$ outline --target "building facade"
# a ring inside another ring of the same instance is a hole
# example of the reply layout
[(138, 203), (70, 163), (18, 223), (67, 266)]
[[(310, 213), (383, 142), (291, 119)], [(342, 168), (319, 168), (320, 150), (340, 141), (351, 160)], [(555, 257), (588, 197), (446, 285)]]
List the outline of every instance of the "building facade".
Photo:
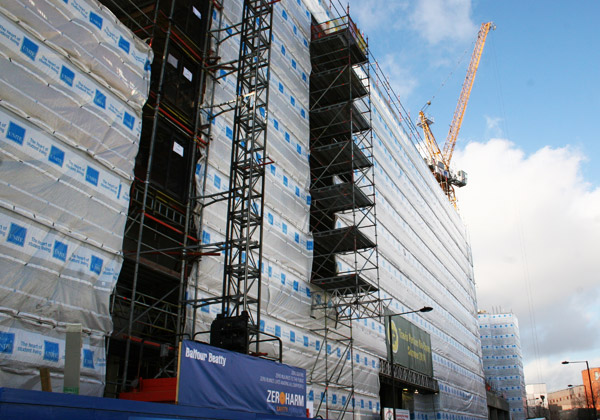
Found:
[[(30, 86), (32, 99), (40, 80), (15, 81), (17, 64), (30, 67), (31, 51), (47, 48), (59, 56), (68, 70), (45, 84), (65, 93), (68, 104), (49, 114), (33, 99), (24, 105), (2, 99), (0, 106), (10, 119), (35, 114), (26, 120), (32, 129), (54, 133), (55, 146), (72, 145), (74, 156), (84, 159), (83, 180), (62, 179), (69, 189), (88, 198), (70, 229), (57, 229), (68, 210), (17, 211), (19, 206), (4, 209), (3, 255), (18, 255), (2, 261), (2, 273), (13, 273), (28, 260), (17, 253), (43, 223), (52, 255), (34, 265), (53, 275), (55, 289), (38, 288), (40, 305), (30, 309), (26, 300), (11, 300), (12, 293), (31, 293), (28, 285), (2, 274), (2, 375), (31, 371), (15, 341), (26, 332), (59, 382), (64, 341), (60, 334), (65, 323), (82, 320), (85, 338), (83, 363), (84, 394), (113, 396), (134, 386), (137, 378), (175, 375), (177, 344), (184, 336), (206, 342), (215, 317), (247, 306), (258, 336), (269, 335), (282, 343), (282, 353), (267, 343), (255, 352), (307, 369), (309, 409), (317, 416), (379, 418), (383, 409), (392, 405), (409, 410), (415, 420), (471, 420), (487, 418), (480, 324), (478, 329), (472, 259), (466, 229), (417, 150), (419, 134), (398, 105), (398, 100), (374, 62), (364, 38), (343, 7), (330, 9), (318, 0), (253, 1), (149, 0), (83, 0), (60, 5), (62, 16), (49, 4), (34, 11), (20, 1), (0, 15), (23, 34), (1, 77), (5, 86)], [(408, 312), (426, 306), (434, 308), (430, 313), (410, 313), (404, 318), (430, 337), (431, 375), (396, 364), (393, 375), (384, 372), (387, 350), (384, 314)], [(88, 106), (117, 111), (121, 119), (77, 113), (81, 106), (65, 88), (80, 72), (100, 87), (89, 88)], [(75, 40), (84, 44), (72, 51), (106, 48), (117, 68), (113, 75), (99, 64), (63, 54)], [(67, 23), (56, 19), (78, 13), (79, 31), (59, 45), (31, 29), (46, 21), (50, 34)], [(115, 194), (114, 217), (107, 221), (106, 203), (81, 186), (103, 188)], [(235, 267), (243, 267), (257, 281), (242, 291)], [(4, 131), (3, 154), (18, 142), (20, 130)], [(117, 43), (109, 48), (95, 42), (108, 26)], [(87, 246), (100, 253), (73, 257), (70, 251)], [(32, 165), (0, 165), (1, 170), (32, 171)], [(90, 279), (89, 290), (73, 292), (66, 280), (82, 288), (82, 279)], [(53, 169), (61, 153), (38, 158)], [(261, 235), (232, 238), (250, 225)], [(87, 267), (68, 277), (62, 276), (63, 267)], [(95, 136), (86, 136), (69, 121), (78, 121)], [(100, 145), (82, 145), (72, 140), (90, 137)], [(109, 168), (120, 184), (94, 167)], [(25, 184), (14, 198), (25, 203)], [(133, 84), (132, 99), (120, 93)], [(60, 237), (77, 238), (77, 246)], [(23, 230), (23, 217), (33, 227)], [(3, 38), (2, 47), (8, 50), (11, 43)], [(255, 195), (236, 196), (241, 190)], [(242, 73), (246, 65), (255, 73)], [(237, 204), (247, 205), (235, 214)], [(73, 306), (75, 295), (82, 306)]]
[(582, 384), (575, 386), (571, 386), (565, 389), (548, 393), (547, 400), (549, 406), (556, 406), (560, 410), (569, 410), (581, 408), (585, 408), (587, 405), (586, 401), (585, 388)]
[(511, 419), (527, 419), (527, 397), (525, 385), (518, 321), (513, 313), (490, 314), (481, 310), (478, 315), (479, 328), (483, 355), (483, 365), (486, 381), (491, 388), (504, 395), (510, 406)]

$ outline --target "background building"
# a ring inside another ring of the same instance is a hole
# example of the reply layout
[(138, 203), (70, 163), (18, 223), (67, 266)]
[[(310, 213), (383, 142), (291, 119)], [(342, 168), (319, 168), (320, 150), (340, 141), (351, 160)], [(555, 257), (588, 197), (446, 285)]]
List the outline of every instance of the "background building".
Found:
[[(61, 387), (65, 324), (83, 323), (82, 393), (114, 396), (135, 386), (138, 378), (174, 376), (178, 342), (185, 337), (208, 342), (211, 324), (219, 314), (249, 317), (250, 341), (229, 343), (307, 370), (310, 408), (316, 416), (341, 417), (354, 413), (373, 419), (394, 402), (419, 420), (469, 420), (487, 418), (471, 253), (464, 225), (416, 148), (420, 137), (384, 76), (374, 65), (367, 43), (342, 6), (329, 9), (317, 0), (264, 1), (123, 0), (48, 2), (33, 10), (23, 0), (0, 6), (0, 17), (18, 38), (2, 37), (2, 113), (2, 170), (3, 189), (2, 226), (0, 371), (4, 383), (36, 388), (37, 366), (49, 366), (56, 389)], [(399, 313), (429, 305), (433, 312), (407, 314), (408, 327), (429, 335), (430, 372), (386, 361), (384, 310)], [(283, 351), (268, 341), (264, 337), (281, 341)]]
[(547, 411), (549, 406), (547, 390), (546, 384), (542, 383), (537, 384), (526, 384), (527, 402), (527, 409), (528, 417), (547, 417)]
[(587, 408), (588, 404), (585, 392), (585, 388), (582, 384), (575, 386), (570, 386), (566, 389), (548, 393), (548, 401), (550, 416), (551, 420), (587, 420), (595, 418), (593, 410)]
[(589, 373), (587, 369), (581, 371), (586, 396), (588, 400), (589, 407), (594, 407), (594, 403), (596, 411), (600, 410), (600, 368), (589, 368)]
[(587, 407), (584, 385), (578, 385), (576, 386), (571, 386), (565, 389), (548, 393), (547, 400), (549, 406), (557, 406), (561, 410), (568, 410)]
[(526, 395), (518, 321), (515, 315), (510, 313), (490, 314), (481, 310), (478, 315), (479, 328), (483, 355), (483, 367), (486, 381), (492, 389), (502, 393), (509, 402), (512, 419), (526, 419)]

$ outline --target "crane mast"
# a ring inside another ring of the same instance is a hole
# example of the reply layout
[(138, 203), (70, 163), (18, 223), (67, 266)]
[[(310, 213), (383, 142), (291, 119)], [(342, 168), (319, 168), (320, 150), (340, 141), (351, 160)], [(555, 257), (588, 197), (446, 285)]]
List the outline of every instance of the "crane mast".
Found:
[(461, 92), (442, 153), (430, 128), (432, 120), (426, 117), (423, 111), (420, 111), (418, 124), (423, 130), (425, 138), (425, 143), (429, 154), (428, 165), (434, 176), (452, 204), (457, 208), (454, 186), (462, 187), (466, 185), (467, 181), (467, 177), (465, 171), (458, 171), (456, 174), (450, 171), (450, 164), (456, 143), (458, 135), (464, 116), (479, 64), (487, 36), (490, 30), (496, 28), (492, 22), (488, 22), (481, 25)]
[(443, 159), (448, 168), (452, 157), (459, 131), (461, 127), (465, 112), (477, 71), (487, 36), (490, 30), (495, 28), (492, 22), (488, 22), (481, 25), (476, 43), (462, 88), (461, 92), (445, 144), (443, 154)]

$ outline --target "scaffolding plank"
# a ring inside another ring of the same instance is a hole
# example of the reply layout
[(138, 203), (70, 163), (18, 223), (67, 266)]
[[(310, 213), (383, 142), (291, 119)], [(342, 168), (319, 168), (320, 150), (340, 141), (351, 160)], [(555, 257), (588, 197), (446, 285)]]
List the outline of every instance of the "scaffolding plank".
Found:
[(322, 255), (338, 253), (351, 252), (362, 249), (373, 248), (376, 244), (355, 226), (349, 226), (322, 232), (314, 232), (313, 234), (315, 249), (316, 253)]
[(356, 273), (351, 273), (325, 278), (317, 278), (313, 277), (311, 280), (311, 284), (315, 285), (329, 292), (336, 290), (338, 293), (343, 295), (354, 294), (358, 291), (369, 292), (373, 292), (379, 290), (375, 286), (366, 281), (363, 277)]
[(336, 212), (367, 207), (372, 206), (374, 203), (359, 187), (350, 182), (343, 182), (345, 183), (336, 184), (319, 188), (312, 188), (310, 191), (315, 207), (322, 211)]
[(341, 27), (333, 32), (321, 31), (315, 31), (313, 25), (313, 34), (310, 47), (313, 64), (320, 69), (330, 69), (340, 67), (349, 64), (354, 65), (366, 63), (368, 59), (365, 51), (361, 48), (360, 44), (348, 27)]
[(339, 139), (349, 139), (353, 133), (361, 132), (370, 129), (369, 123), (362, 114), (356, 107), (354, 103), (348, 102), (343, 102), (337, 104), (326, 106), (311, 110), (310, 114), (311, 122), (311, 138), (322, 140), (335, 137)]
[(368, 91), (361, 80), (355, 72), (349, 65), (338, 69), (332, 69), (319, 72), (312, 72), (310, 79), (311, 102), (312, 106), (322, 106), (361, 98), (367, 95)]
[(311, 163), (315, 170), (323, 169), (325, 174), (332, 175), (346, 174), (358, 169), (368, 168), (372, 166), (372, 162), (367, 158), (363, 152), (357, 145), (353, 145), (351, 141), (348, 140), (315, 147), (311, 149)]

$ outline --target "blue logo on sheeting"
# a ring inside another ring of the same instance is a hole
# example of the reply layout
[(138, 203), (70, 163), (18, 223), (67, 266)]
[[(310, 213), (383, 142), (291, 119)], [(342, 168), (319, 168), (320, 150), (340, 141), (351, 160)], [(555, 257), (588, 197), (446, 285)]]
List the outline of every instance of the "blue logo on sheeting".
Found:
[(95, 104), (103, 109), (105, 109), (106, 105), (106, 97), (103, 93), (98, 90), (96, 90), (94, 101)]
[(63, 151), (55, 146), (52, 146), (49, 153), (48, 160), (53, 163), (61, 167), (63, 166), (65, 154), (64, 151)]
[(268, 223), (272, 225), (274, 221), (273, 219), (273, 215), (270, 213), (269, 212), (267, 216), (268, 220)]
[(307, 250), (311, 251), (312, 250), (313, 250), (314, 245), (313, 241), (308, 240), (306, 246)]
[(233, 139), (233, 132), (231, 128), (230, 127), (226, 127), (226, 137), (230, 139)]
[(294, 331), (290, 331), (290, 342), (295, 342), (295, 333)]
[(0, 332), (0, 353), (13, 354), (14, 344), (15, 333)]
[(54, 243), (53, 254), (53, 258), (60, 260), (64, 262), (66, 261), (67, 251), (68, 247), (67, 244), (61, 242), (57, 240), (56, 239)]
[(214, 184), (215, 188), (220, 189), (221, 183), (221, 179), (216, 174), (214, 177)]
[(15, 244), (21, 247), (25, 246), (24, 245), (27, 233), (27, 229), (21, 226), (14, 223), (11, 223), (8, 236), (6, 241)]
[(134, 129), (133, 128), (135, 121), (135, 117), (130, 114), (124, 111), (123, 124), (130, 129)]
[(210, 239), (211, 237), (209, 233), (205, 231), (203, 231), (202, 234), (202, 243), (205, 244), (210, 243)]
[(102, 269), (103, 261), (102, 259), (93, 255), (91, 257), (90, 267), (90, 271), (91, 271), (99, 275), (100, 274)]
[(94, 353), (92, 350), (84, 349), (83, 352), (83, 367), (88, 368), (94, 369)]
[(57, 342), (53, 342), (44, 340), (44, 352), (43, 359), (49, 361), (58, 362), (59, 358), (59, 345)]
[(90, 23), (91, 23), (100, 29), (102, 29), (103, 21), (102, 17), (90, 11), (89, 18)]
[(60, 78), (63, 81), (68, 85), (72, 87), (73, 85), (75, 73), (67, 67), (63, 65), (61, 69)]
[(26, 130), (22, 127), (13, 122), (10, 122), (6, 136), (9, 139), (19, 144), (20, 145), (22, 145), (25, 137)]
[(309, 340), (307, 336), (304, 336), (303, 339), (303, 343), (305, 347), (308, 347), (309, 345)]
[(277, 325), (275, 327), (275, 336), (277, 337), (281, 337), (281, 326)]
[(86, 172), (86, 181), (95, 186), (99, 185), (98, 184), (99, 175), (99, 171), (89, 166), (88, 165)]
[(6, 138), (15, 142), (22, 146), (23, 140), (25, 140), (25, 129), (12, 121), (8, 123), (8, 130), (6, 133)]
[(40, 47), (28, 38), (24, 37), (22, 45), (20, 51), (34, 61), (36, 57), (37, 53)]
[(121, 36), (118, 43), (119, 48), (120, 48), (129, 54), (130, 48), (130, 43)]

